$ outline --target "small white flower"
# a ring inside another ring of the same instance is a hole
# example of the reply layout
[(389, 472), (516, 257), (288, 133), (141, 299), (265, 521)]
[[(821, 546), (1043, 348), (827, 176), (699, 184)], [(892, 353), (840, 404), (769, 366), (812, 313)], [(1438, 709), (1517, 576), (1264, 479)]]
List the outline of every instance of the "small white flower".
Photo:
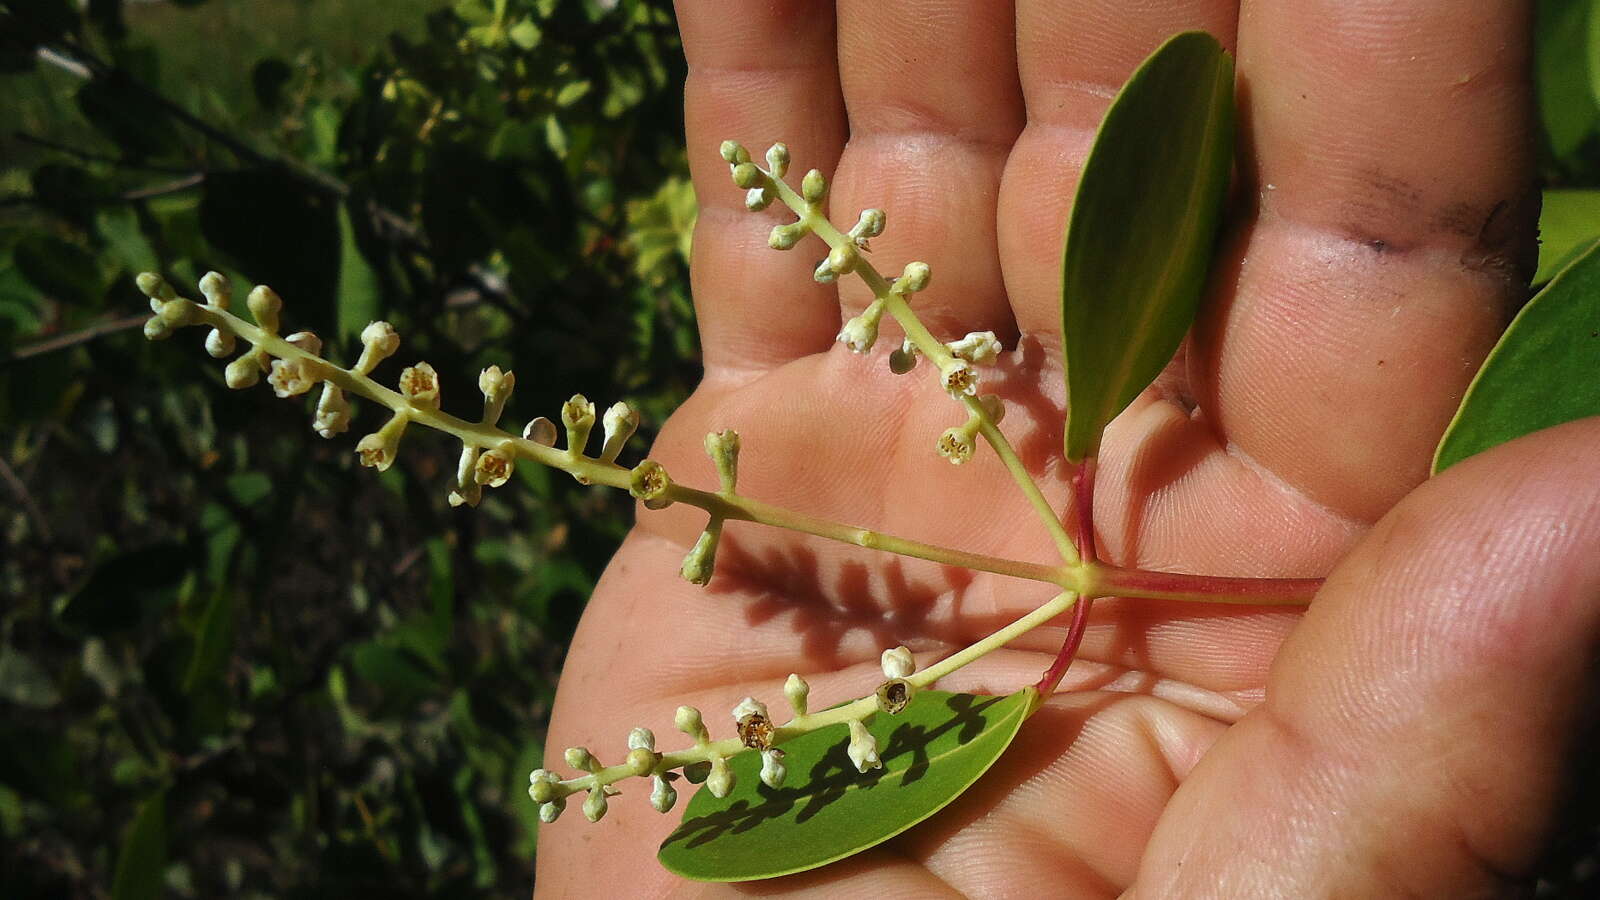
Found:
[(768, 714), (766, 705), (752, 697), (746, 696), (732, 709), (732, 718), (737, 723), (742, 721), (748, 717), (754, 715), (766, 718)]
[(977, 365), (988, 365), (994, 362), (1003, 348), (992, 331), (970, 332), (960, 340), (947, 345), (953, 355)]
[(692, 584), (703, 585), (709, 582), (714, 572), (715, 556), (720, 535), (720, 521), (715, 520), (703, 531), (685, 558), (680, 568), (680, 576)]
[(816, 282), (822, 284), (830, 284), (838, 281), (839, 273), (832, 268), (829, 258), (825, 258), (818, 263), (814, 270), (813, 277)]
[(268, 382), (272, 387), (276, 396), (280, 398), (287, 398), (306, 393), (317, 383), (300, 360), (274, 359), (271, 365)]
[(596, 419), (596, 409), (593, 403), (580, 394), (575, 394), (562, 406), (561, 417), (567, 431), (569, 453), (582, 454)]
[(478, 384), (485, 401), (485, 420), (497, 420), (515, 386), (515, 376), (513, 372), (504, 372), (497, 366), (491, 365), (481, 371)]
[(677, 798), (677, 793), (668, 781), (662, 775), (654, 775), (652, 779), (652, 789), (650, 797), (650, 802), (653, 808), (663, 814), (669, 812), (673, 807)]
[(785, 694), (796, 716), (806, 715), (809, 690), (809, 684), (798, 674), (791, 674), (786, 681), (784, 688)]
[(976, 371), (965, 360), (953, 359), (941, 369), (942, 382), (947, 392), (957, 399), (976, 395), (979, 379)]
[(884, 211), (880, 209), (865, 209), (861, 213), (855, 226), (850, 229), (849, 234), (857, 246), (866, 249), (868, 239), (880, 235), (884, 230), (886, 219)]
[(748, 210), (754, 212), (759, 212), (770, 206), (774, 199), (774, 195), (770, 187), (765, 186), (751, 187), (747, 192), (745, 198), (745, 205)]
[(837, 340), (845, 344), (853, 352), (863, 354), (868, 353), (878, 338), (878, 322), (870, 321), (864, 316), (856, 316), (847, 321), (837, 336)]
[(401, 373), (399, 380), (400, 390), (413, 407), (420, 409), (437, 409), (440, 404), (440, 387), (437, 374), (433, 367), (425, 362), (420, 362), (415, 365), (404, 369)]
[(143, 329), (144, 336), (149, 340), (163, 340), (171, 336), (174, 330), (173, 325), (158, 314), (146, 320)]
[(973, 435), (964, 427), (953, 427), (942, 433), (937, 444), (937, 449), (940, 455), (948, 460), (954, 465), (961, 465), (969, 461), (973, 457), (975, 450), (975, 441)]
[(907, 678), (915, 669), (915, 662), (910, 650), (903, 646), (884, 650), (880, 658), (881, 669), (886, 678)]
[(762, 765), (759, 778), (767, 787), (775, 789), (781, 787), (786, 777), (787, 769), (783, 762), (783, 751), (776, 749), (770, 749), (762, 752)]
[(847, 750), (848, 756), (859, 772), (864, 773), (871, 769), (881, 768), (882, 765), (875, 740), (861, 720), (849, 720), (850, 740)]
[(515, 466), (515, 459), (512, 453), (502, 448), (495, 448), (478, 456), (474, 469), (473, 478), (477, 484), (497, 488), (503, 486), (513, 474)]
[(670, 504), (666, 494), (671, 485), (671, 480), (665, 468), (653, 460), (644, 459), (630, 471), (629, 493), (635, 498), (641, 500), (648, 509), (660, 509)]

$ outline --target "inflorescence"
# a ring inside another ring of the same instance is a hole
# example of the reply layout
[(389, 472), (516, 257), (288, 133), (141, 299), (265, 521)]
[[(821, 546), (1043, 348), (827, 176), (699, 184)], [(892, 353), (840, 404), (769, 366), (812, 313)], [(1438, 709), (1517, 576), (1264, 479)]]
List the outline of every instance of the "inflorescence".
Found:
[[(617, 463), (623, 447), (639, 426), (638, 412), (620, 401), (601, 414), (590, 400), (575, 394), (559, 411), (567, 446), (557, 450), (558, 424), (543, 416), (530, 420), (515, 437), (498, 427), (515, 384), (515, 374), (490, 365), (478, 377), (484, 412), (475, 423), (441, 412), (441, 380), (432, 366), (422, 360), (403, 369), (393, 390), (375, 381), (370, 373), (399, 349), (400, 337), (387, 322), (372, 322), (360, 333), (361, 353), (354, 365), (344, 369), (321, 356), (323, 342), (308, 330), (280, 336), (283, 302), (268, 286), (256, 286), (246, 298), (254, 325), (230, 313), (231, 288), (226, 277), (211, 271), (198, 283), (204, 304), (181, 298), (159, 274), (143, 273), (137, 280), (154, 313), (143, 329), (149, 339), (167, 338), (178, 326), (211, 326), (204, 346), (214, 358), (231, 356), (241, 338), (250, 346), (224, 368), (227, 386), (240, 390), (258, 383), (263, 373), (277, 396), (292, 399), (321, 386), (312, 428), (327, 439), (351, 428), (351, 393), (388, 408), (388, 420), (355, 444), (360, 464), (383, 471), (394, 463), (400, 442), (413, 422), (460, 439), (462, 450), (448, 500), (451, 505), (477, 506), (485, 488), (499, 488), (510, 479), (520, 458), (565, 470), (581, 483), (625, 488), (652, 510), (683, 500), (708, 510), (709, 522), (682, 562), (681, 576), (700, 585), (711, 579), (719, 539), (727, 517), (761, 521), (916, 555), (937, 549), (842, 526), (824, 528), (755, 504), (736, 494), (740, 438), (731, 430), (709, 433), (704, 444), (719, 476), (719, 491), (696, 491), (675, 485), (661, 464), (647, 458), (630, 469)], [(1076, 597), (1069, 591), (998, 633), (918, 674), (906, 647), (885, 650), (880, 661), (885, 680), (870, 694), (820, 713), (807, 712), (809, 687), (800, 674), (791, 675), (783, 688), (792, 716), (778, 725), (763, 702), (746, 697), (732, 712), (737, 737), (713, 741), (698, 709), (678, 708), (675, 725), (694, 742), (687, 750), (658, 753), (653, 732), (643, 727), (631, 730), (623, 762), (607, 767), (585, 747), (569, 748), (564, 761), (580, 774), (565, 779), (544, 768), (531, 773), (529, 792), (545, 822), (555, 821), (572, 795), (584, 791), (583, 812), (592, 822), (606, 814), (614, 783), (629, 776), (651, 779), (650, 805), (664, 813), (676, 803), (676, 769), (720, 799), (735, 786), (728, 759), (747, 750), (762, 754), (761, 781), (775, 788), (786, 778), (782, 743), (820, 728), (843, 724), (849, 731), (848, 757), (861, 773), (882, 765), (868, 722), (877, 714), (899, 714), (917, 690), (1070, 607)], [(896, 375), (912, 371), (924, 355), (935, 365), (943, 389), (967, 407), (967, 421), (942, 433), (936, 451), (958, 466), (974, 457), (977, 436), (985, 437), (1015, 473), (1021, 466), (996, 428), (1005, 407), (996, 395), (980, 395), (978, 367), (994, 363), (1002, 347), (992, 332), (974, 332), (948, 344), (935, 339), (910, 310), (909, 300), (930, 286), (929, 266), (913, 260), (890, 282), (863, 257), (886, 225), (883, 210), (865, 209), (846, 233), (834, 228), (822, 211), (829, 187), (821, 171), (810, 170), (796, 192), (783, 179), (789, 167), (789, 150), (777, 143), (766, 152), (767, 169), (757, 167), (744, 147), (730, 140), (720, 147), (735, 184), (746, 190), (746, 207), (758, 212), (779, 199), (797, 215), (796, 221), (773, 227), (768, 242), (773, 249), (790, 250), (806, 235), (817, 235), (830, 249), (812, 273), (823, 284), (853, 272), (873, 290), (874, 301), (842, 327), (837, 339), (858, 354), (872, 350), (886, 312), (902, 326), (906, 338), (887, 358)], [(603, 433), (601, 450), (592, 456), (585, 451), (598, 419)]]

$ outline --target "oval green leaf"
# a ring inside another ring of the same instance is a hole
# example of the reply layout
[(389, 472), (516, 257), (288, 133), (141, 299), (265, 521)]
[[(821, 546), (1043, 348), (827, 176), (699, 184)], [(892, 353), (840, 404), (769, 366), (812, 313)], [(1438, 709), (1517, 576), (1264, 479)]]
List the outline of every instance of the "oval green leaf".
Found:
[(1575, 259), (1589, 243), (1600, 237), (1600, 189), (1550, 189), (1543, 192), (1539, 228), (1540, 245), (1537, 271), (1533, 279), (1534, 286), (1545, 283)]
[(848, 729), (843, 725), (820, 729), (782, 745), (789, 777), (781, 788), (769, 788), (759, 781), (760, 753), (746, 752), (729, 761), (736, 780), (734, 790), (720, 800), (702, 787), (687, 805), (680, 825), (662, 844), (657, 857), (665, 868), (683, 877), (705, 881), (741, 881), (775, 877), (819, 867), (877, 845), (931, 816), (969, 788), (1002, 755), (1035, 705), (1037, 694), (1031, 687), (1009, 696), (985, 696), (921, 691), (900, 715), (877, 715), (869, 728), (878, 743), (883, 768), (859, 774), (847, 757)]
[(1469, 456), (1537, 430), (1600, 413), (1600, 246), (1597, 242), (1553, 278), (1517, 315), (1476, 375), (1436, 451), (1433, 467), (1435, 474)]
[(1068, 402), (1065, 450), (1070, 462), (1097, 455), (1102, 429), (1155, 378), (1172, 357), (1195, 316), (1215, 244), (1233, 156), (1233, 63), (1214, 38), (1204, 32), (1187, 32), (1172, 37), (1143, 62), (1110, 105), (1085, 164), (1068, 223), (1062, 262), (1062, 328)]

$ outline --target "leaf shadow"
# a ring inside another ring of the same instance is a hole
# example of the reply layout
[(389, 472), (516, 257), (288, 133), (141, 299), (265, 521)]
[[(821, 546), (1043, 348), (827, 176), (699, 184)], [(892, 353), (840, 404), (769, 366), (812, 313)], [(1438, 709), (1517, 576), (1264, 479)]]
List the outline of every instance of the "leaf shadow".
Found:
[[(904, 788), (927, 776), (933, 764), (927, 749), (937, 739), (958, 728), (956, 740), (963, 745), (977, 737), (984, 729), (984, 711), (1008, 697), (955, 694), (944, 700), (952, 715), (934, 728), (905, 722), (894, 730), (879, 752), (883, 767), (864, 773), (858, 772), (848, 756), (848, 739), (837, 740), (811, 768), (804, 784), (772, 788), (758, 781), (753, 781), (760, 803), (741, 797), (725, 809), (692, 818), (686, 816), (662, 844), (663, 848), (678, 842), (690, 850), (701, 847), (725, 836), (742, 834), (769, 822), (793, 815), (794, 824), (802, 825), (854, 791), (868, 790), (879, 787), (889, 775), (904, 773), (889, 784)], [(902, 768), (895, 764), (906, 756), (911, 758)], [(753, 772), (739, 772), (741, 778), (755, 778)]]

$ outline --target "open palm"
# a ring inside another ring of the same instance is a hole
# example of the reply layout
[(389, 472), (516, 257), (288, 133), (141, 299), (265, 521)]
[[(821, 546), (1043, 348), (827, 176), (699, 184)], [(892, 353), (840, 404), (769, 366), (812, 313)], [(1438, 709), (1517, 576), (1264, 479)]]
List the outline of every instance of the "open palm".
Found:
[[(923, 368), (895, 377), (885, 364), (893, 333), (863, 357), (832, 341), (842, 322), (871, 299), (862, 285), (810, 283), (823, 244), (811, 238), (786, 255), (766, 248), (766, 232), (782, 211), (750, 215), (716, 151), (720, 140), (789, 143), (797, 167), (836, 172), (829, 208), (847, 226), (864, 206), (889, 212), (869, 259), (890, 274), (914, 258), (933, 265), (933, 284), (912, 305), (939, 338), (992, 329), (1010, 350), (983, 383), (1006, 400), (1005, 430), (1055, 506), (1067, 511), (1057, 285), (1059, 241), (1080, 165), (1106, 103), (1137, 62), (1172, 32), (1203, 27), (1237, 54), (1242, 134), (1236, 198), (1212, 292), (1180, 359), (1106, 432), (1096, 514), (1102, 556), (1123, 565), (1224, 575), (1315, 576), (1339, 568), (1311, 612), (1110, 599), (1097, 604), (1077, 664), (986, 779), (929, 823), (843, 864), (745, 890), (798, 890), (835, 884), (908, 896), (1222, 893), (1477, 889), (1529, 862), (1548, 808), (1566, 709), (1518, 707), (1506, 678), (1474, 676), (1486, 665), (1529, 664), (1530, 607), (1506, 599), (1533, 591), (1592, 597), (1599, 575), (1568, 558), (1596, 543), (1595, 468), (1578, 453), (1600, 430), (1573, 425), (1465, 465), (1368, 530), (1425, 478), (1432, 446), (1520, 294), (1532, 238), (1525, 3), (1174, 0), (1170, 2), (898, 0), (740, 4), (681, 1), (678, 12), (691, 71), (686, 100), (690, 160), (701, 205), (692, 270), (707, 376), (650, 451), (680, 482), (715, 484), (701, 436), (730, 427), (743, 436), (740, 492), (764, 501), (910, 538), (1047, 564), (1057, 561), (1050, 539), (991, 452), (955, 469), (933, 451), (938, 434), (966, 417)], [(805, 673), (818, 707), (871, 690), (881, 649), (904, 643), (926, 664), (1050, 599), (1050, 586), (897, 558), (755, 525), (729, 524), (710, 585), (696, 588), (674, 574), (705, 514), (680, 507), (643, 515), (593, 595), (563, 674), (548, 746), (588, 745), (610, 764), (632, 725), (649, 725), (671, 749), (676, 704), (700, 706), (718, 736), (732, 734), (725, 712), (747, 694), (778, 705), (787, 673)], [(653, 813), (630, 783), (602, 822), (562, 821), (540, 833), (539, 886), (553, 894), (636, 896), (734, 889), (681, 883), (657, 866), (652, 851), (677, 820)], [(941, 683), (944, 688), (1004, 693), (1036, 680), (1063, 639), (1065, 625), (1041, 629)], [(1517, 509), (1576, 524), (1558, 540), (1517, 536)], [(1487, 547), (1536, 553), (1544, 567), (1510, 567)], [(1486, 730), (1532, 733), (1525, 746), (1485, 745)], [(1535, 775), (1508, 779), (1489, 772), (1527, 759)], [(1568, 647), (1539, 646), (1554, 679)]]

